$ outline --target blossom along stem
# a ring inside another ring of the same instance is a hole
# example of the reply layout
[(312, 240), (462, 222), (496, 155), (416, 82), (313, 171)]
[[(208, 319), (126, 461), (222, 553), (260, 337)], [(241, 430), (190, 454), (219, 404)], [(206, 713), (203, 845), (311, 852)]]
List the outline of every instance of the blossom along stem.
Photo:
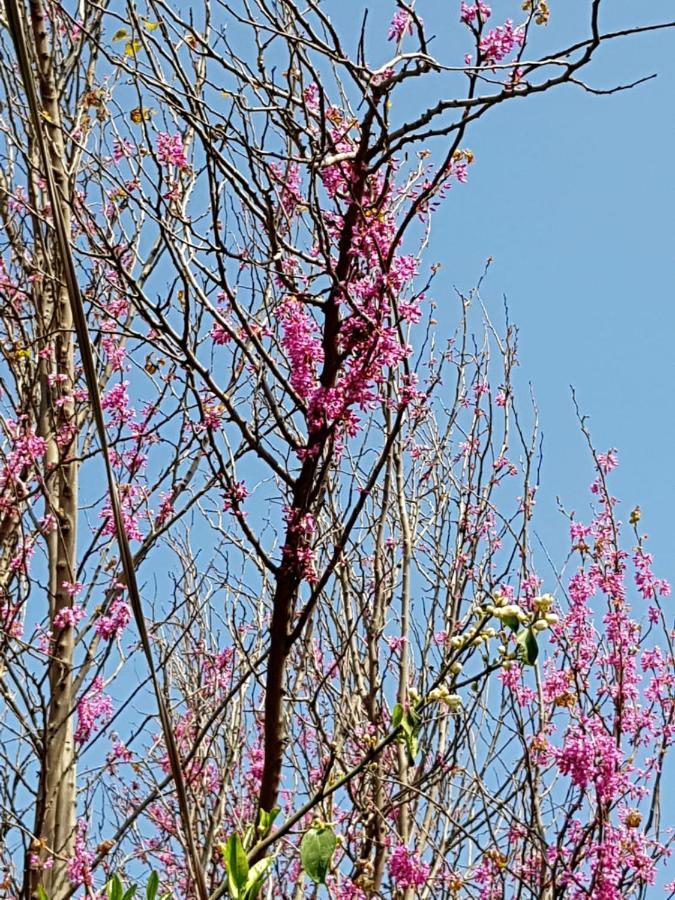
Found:
[[(637, 506), (622, 527), (623, 508), (610, 492), (619, 455), (590, 448), (595, 470), (588, 514), (569, 515), (571, 571), (552, 594), (537, 573), (538, 553), (529, 541), (538, 490), (537, 422), (527, 435), (516, 407), (517, 335), (490, 320), (482, 286), (453, 300), (428, 237), (438, 206), (471, 201), (474, 153), (464, 144), (474, 123), (510, 101), (578, 81), (605, 44), (675, 23), (599, 31), (601, 0), (589, 4), (589, 34), (551, 56), (534, 54), (542, 35), (559, 27), (555, 6), (540, 0), (496, 8), (459, 0), (450, 12), (415, 3), (393, 3), (386, 22), (366, 15), (356, 55), (333, 4), (194, 5), (189, 11), (123, 3), (114, 12), (84, 3), (77, 13), (31, 0), (26, 27), (38, 53), (17, 69), (8, 53), (2, 67), (0, 294), (0, 630), (4, 711), (0, 726), (0, 755), (10, 776), (4, 789), (1, 894), (57, 898), (123, 891), (132, 874), (154, 870), (152, 896), (302, 896), (309, 878), (339, 900), (536, 896), (635, 898), (654, 892), (671, 847), (660, 794), (675, 722), (675, 672), (667, 582), (656, 572)], [(97, 425), (111, 487), (100, 484)], [(455, 36), (441, 45), (430, 39), (440, 23)], [(151, 666), (149, 679), (138, 664), (139, 648)]]

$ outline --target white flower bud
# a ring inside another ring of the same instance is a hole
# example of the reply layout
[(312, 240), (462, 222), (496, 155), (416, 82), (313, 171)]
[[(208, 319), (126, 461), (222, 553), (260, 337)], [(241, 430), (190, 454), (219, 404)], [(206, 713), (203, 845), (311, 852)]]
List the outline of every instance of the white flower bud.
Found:
[(533, 599), (533, 606), (535, 610), (542, 612), (546, 612), (550, 610), (554, 603), (554, 597), (550, 594), (544, 594)]
[(447, 696), (443, 699), (448, 708), (452, 711), (456, 711), (462, 707), (462, 699), (460, 695), (456, 694), (447, 694)]

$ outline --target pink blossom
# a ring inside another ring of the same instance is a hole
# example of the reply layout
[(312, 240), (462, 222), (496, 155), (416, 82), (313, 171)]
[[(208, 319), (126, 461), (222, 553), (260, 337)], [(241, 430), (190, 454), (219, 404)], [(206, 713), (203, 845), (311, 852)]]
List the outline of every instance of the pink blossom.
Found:
[(88, 888), (93, 887), (93, 881), (91, 868), (94, 858), (94, 853), (87, 849), (87, 842), (86, 840), (88, 828), (86, 821), (84, 819), (80, 819), (77, 824), (75, 840), (74, 855), (68, 862), (67, 869), (69, 879), (72, 884), (78, 886), (82, 885)]
[(291, 369), (291, 384), (303, 400), (307, 400), (315, 393), (318, 384), (317, 373), (317, 366), (323, 362), (323, 353), (316, 324), (301, 303), (294, 298), (289, 298), (284, 303), (278, 313), (283, 325), (284, 333), (283, 343), (288, 356)]
[(510, 667), (502, 669), (498, 677), (505, 687), (513, 693), (518, 703), (522, 706), (529, 704), (536, 696), (535, 692), (530, 688), (523, 685), (523, 670), (519, 665), (512, 663)]
[[(140, 529), (139, 522), (141, 514), (136, 508), (141, 498), (141, 489), (135, 484), (122, 484), (119, 486), (122, 520), (123, 526), (129, 540), (143, 540), (143, 534)], [(99, 515), (105, 522), (102, 531), (103, 536), (116, 536), (116, 527), (109, 498)]]
[(331, 880), (331, 887), (334, 893), (330, 894), (338, 900), (367, 900), (367, 896), (364, 891), (348, 878), (342, 877), (338, 885)]
[(303, 99), (309, 110), (313, 112), (317, 111), (319, 107), (319, 89), (317, 83), (311, 83), (303, 90)]
[(611, 449), (604, 453), (598, 453), (597, 456), (598, 464), (604, 474), (608, 474), (618, 466), (618, 461), (617, 452), (615, 449)]
[(62, 586), (63, 590), (71, 597), (75, 597), (83, 588), (83, 584), (79, 582), (72, 583), (67, 581), (63, 581)]
[(61, 609), (54, 617), (52, 625), (54, 629), (59, 630), (66, 628), (71, 628), (76, 627), (79, 622), (86, 614), (82, 608), (74, 604), (72, 606)]
[(183, 145), (181, 134), (170, 135), (164, 132), (160, 132), (157, 136), (157, 156), (159, 161), (165, 165), (171, 165), (175, 166), (180, 170), (184, 170), (188, 168), (188, 164)]
[(105, 640), (110, 640), (115, 637), (126, 628), (130, 620), (131, 615), (129, 607), (122, 598), (116, 598), (111, 605), (108, 614), (100, 617), (95, 624), (95, 629), (98, 635)]
[(223, 507), (226, 511), (231, 510), (237, 512), (240, 505), (250, 494), (244, 482), (238, 481), (231, 484), (225, 491), (225, 498)]
[(104, 395), (101, 405), (103, 409), (109, 411), (113, 423), (120, 426), (134, 416), (134, 411), (129, 408), (129, 397), (127, 391), (129, 384), (126, 380), (114, 386)]
[(385, 641), (389, 646), (393, 653), (400, 653), (403, 648), (407, 642), (407, 638), (403, 636), (393, 636), (389, 637), (385, 637)]
[(22, 605), (14, 605), (5, 601), (0, 601), (0, 632), (7, 636), (14, 637), (21, 637), (23, 633)]
[(113, 159), (117, 165), (124, 158), (133, 155), (133, 145), (126, 139), (115, 139), (113, 142)]
[(87, 742), (98, 726), (100, 719), (102, 724), (112, 716), (112, 699), (103, 693), (103, 677), (99, 674), (94, 680), (86, 694), (82, 697), (77, 706), (77, 726), (74, 736), (76, 743), (81, 743)]
[(601, 802), (612, 802), (626, 783), (626, 775), (620, 770), (623, 756), (614, 736), (606, 730), (604, 723), (595, 716), (571, 727), (568, 731), (562, 749), (554, 752), (560, 771), (571, 778), (572, 783), (583, 790), (593, 782)]
[(430, 872), (430, 865), (422, 860), (416, 852), (408, 849), (403, 844), (399, 844), (393, 850), (389, 860), (389, 871), (394, 882), (397, 886), (404, 889), (410, 887), (420, 887), (426, 883)]
[(500, 62), (517, 47), (522, 45), (524, 41), (524, 31), (520, 28), (514, 28), (512, 20), (507, 19), (504, 25), (494, 28), (481, 37), (479, 47), (484, 63), (491, 64)]
[(163, 526), (170, 517), (174, 514), (173, 497), (173, 492), (160, 492), (160, 504), (159, 509), (155, 517), (154, 524), (155, 528), (159, 528)]
[(395, 14), (390, 24), (388, 32), (388, 40), (398, 42), (402, 39), (406, 32), (412, 35), (413, 31), (412, 24), (412, 18), (408, 12), (404, 10), (398, 10)]
[(491, 8), (480, 0), (475, 4), (469, 4), (462, 2), (460, 6), (460, 19), (464, 24), (471, 25), (477, 18), (479, 22), (485, 23), (491, 14)]

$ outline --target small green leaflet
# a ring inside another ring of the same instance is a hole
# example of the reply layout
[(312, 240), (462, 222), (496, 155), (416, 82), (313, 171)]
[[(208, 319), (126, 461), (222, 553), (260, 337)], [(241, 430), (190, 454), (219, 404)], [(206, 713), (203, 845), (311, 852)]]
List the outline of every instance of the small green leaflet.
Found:
[(265, 837), (269, 832), (274, 822), (280, 811), (280, 807), (274, 807), (270, 812), (260, 809), (257, 830), (261, 837)]
[(250, 868), (244, 900), (255, 900), (261, 890), (267, 872), (273, 861), (271, 857), (266, 857), (256, 863)]
[(419, 746), (418, 741), (418, 734), (421, 722), (419, 714), (412, 708), (405, 712), (401, 704), (396, 704), (392, 713), (392, 725), (395, 729), (401, 727), (402, 733), (400, 740), (405, 743), (410, 763), (414, 764), (417, 754)]
[(300, 847), (301, 862), (303, 869), (313, 882), (317, 884), (324, 884), (337, 843), (337, 839), (330, 826), (315, 826), (304, 834)]
[(137, 889), (136, 885), (131, 886), (125, 891), (120, 877), (115, 873), (106, 885), (106, 892), (109, 900), (130, 900), (135, 896)]
[(243, 895), (248, 880), (249, 866), (240, 836), (236, 834), (232, 834), (221, 848), (224, 858), (227, 873), (229, 894), (231, 898), (238, 898)]
[(517, 631), (520, 623), (517, 616), (513, 615), (514, 616), (507, 616), (502, 619), (503, 623), (513, 631)]
[(241, 837), (237, 834), (232, 834), (225, 843), (221, 844), (219, 848), (226, 866), (228, 895), (233, 900), (255, 900), (262, 888), (265, 876), (273, 861), (272, 857), (266, 857), (249, 867), (248, 860)]
[(526, 665), (534, 665), (538, 656), (539, 648), (532, 628), (526, 628), (519, 632), (516, 637), (516, 641), (518, 658)]
[(146, 900), (155, 900), (158, 891), (159, 883), (159, 877), (157, 872), (153, 871), (150, 876), (148, 882), (146, 889)]

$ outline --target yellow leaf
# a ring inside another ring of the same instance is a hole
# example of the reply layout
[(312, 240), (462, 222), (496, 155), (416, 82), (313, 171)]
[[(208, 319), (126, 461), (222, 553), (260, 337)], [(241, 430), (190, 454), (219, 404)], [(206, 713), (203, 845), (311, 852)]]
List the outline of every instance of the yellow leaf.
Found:
[(115, 42), (123, 40), (128, 37), (128, 33), (127, 29), (123, 28), (117, 31), (113, 36), (112, 41)]
[(134, 56), (141, 50), (142, 46), (140, 40), (136, 39), (135, 40), (127, 42), (125, 46), (124, 55), (128, 57)]
[(159, 26), (159, 23), (155, 23), (148, 20), (143, 20), (143, 23), (147, 30), (152, 31), (156, 30)]
[(144, 121), (147, 121), (151, 119), (153, 111), (150, 109), (143, 107), (136, 107), (130, 111), (129, 115), (132, 122), (138, 124)]

